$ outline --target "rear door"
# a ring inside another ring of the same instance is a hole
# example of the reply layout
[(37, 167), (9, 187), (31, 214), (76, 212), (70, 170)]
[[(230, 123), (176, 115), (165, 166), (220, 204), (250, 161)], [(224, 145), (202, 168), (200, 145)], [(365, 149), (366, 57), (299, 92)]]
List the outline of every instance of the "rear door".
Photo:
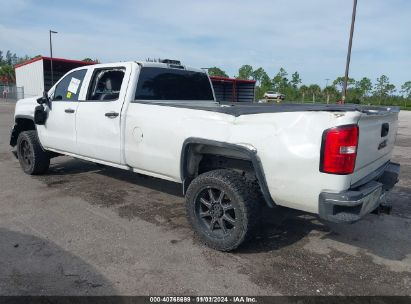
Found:
[[(207, 75), (202, 71), (194, 71), (176, 68), (143, 66), (140, 71), (133, 101), (129, 104), (125, 119), (125, 157), (127, 164), (143, 173), (171, 180), (179, 180), (180, 164), (174, 160), (179, 157), (185, 136), (186, 128), (191, 125), (186, 121), (196, 121), (196, 116), (200, 117), (196, 124), (202, 126), (201, 116), (205, 115), (200, 111), (194, 111), (165, 105), (178, 102), (198, 104), (199, 102), (214, 103), (214, 98), (211, 84)], [(162, 106), (156, 106), (159, 102)]]
[(76, 136), (76, 115), (79, 103), (79, 96), (83, 86), (83, 82), (87, 71), (87, 69), (80, 69), (67, 74), (55, 85), (54, 92), (51, 97), (51, 107), (49, 108), (48, 117), (44, 126), (37, 125), (37, 129), (42, 145), (46, 148), (50, 148), (71, 153), (77, 153)]
[(353, 175), (352, 183), (354, 183), (377, 169), (385, 164), (391, 159), (392, 153), (395, 143), (398, 125), (398, 110), (390, 110), (370, 111), (362, 114), (362, 115), (358, 123), (359, 127), (359, 138), (355, 171)]
[(78, 154), (84, 156), (116, 164), (121, 164), (121, 134), (120, 130), (121, 122), (121, 111), (125, 98), (131, 72), (131, 63), (122, 65), (105, 67), (97, 67), (93, 70), (85, 100), (80, 102), (78, 107), (76, 119)]

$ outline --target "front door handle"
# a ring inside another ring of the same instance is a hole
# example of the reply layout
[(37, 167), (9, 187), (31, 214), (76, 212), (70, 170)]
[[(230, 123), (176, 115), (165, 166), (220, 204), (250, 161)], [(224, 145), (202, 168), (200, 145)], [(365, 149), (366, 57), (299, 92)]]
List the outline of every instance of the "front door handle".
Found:
[(75, 110), (73, 109), (67, 108), (69, 109), (65, 109), (65, 113), (70, 113), (70, 114), (75, 112)]
[(114, 118), (120, 115), (118, 114), (120, 113), (114, 112), (107, 112), (109, 113), (105, 113), (105, 116), (109, 118)]

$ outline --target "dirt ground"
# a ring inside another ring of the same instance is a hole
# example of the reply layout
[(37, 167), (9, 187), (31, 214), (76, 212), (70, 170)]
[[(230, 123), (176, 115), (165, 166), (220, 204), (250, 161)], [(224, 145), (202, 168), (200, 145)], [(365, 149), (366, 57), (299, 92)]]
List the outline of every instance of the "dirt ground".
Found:
[(12, 156), (8, 143), (14, 103), (1, 103), (0, 108), (0, 295), (7, 295), (218, 295), (411, 295), (411, 112), (400, 112), (400, 124), (394, 160), (401, 163), (401, 180), (389, 197), (395, 206), (391, 215), (370, 215), (356, 224), (327, 224), (312, 215), (287, 209), (276, 209), (265, 215), (256, 239), (232, 253), (220, 253), (207, 248), (196, 240), (186, 220), (180, 185), (110, 168), (101, 168), (93, 164), (66, 157), (53, 158), (49, 174), (34, 177), (23, 174), (16, 159)]

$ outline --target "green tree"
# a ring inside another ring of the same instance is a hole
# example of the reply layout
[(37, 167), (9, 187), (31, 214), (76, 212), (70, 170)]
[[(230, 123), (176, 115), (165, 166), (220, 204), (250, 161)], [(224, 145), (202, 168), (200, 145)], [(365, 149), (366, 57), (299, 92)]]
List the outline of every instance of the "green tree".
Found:
[(240, 79), (251, 79), (253, 75), (253, 69), (251, 65), (242, 65), (239, 70), (239, 75), (235, 78)]
[(302, 96), (302, 101), (304, 104), (305, 100), (305, 96), (309, 91), (307, 86), (305, 85), (301, 85), (303, 86), (300, 86), (299, 90)]
[(12, 63), (12, 53), (8, 50), (7, 49), (6, 56), (6, 60), (5, 60), (7, 65), (11, 65)]
[(389, 96), (393, 95), (396, 89), (395, 85), (393, 84), (388, 84), (387, 89), (388, 94)]
[(11, 63), (13, 66), (19, 62), (20, 61), (20, 57), (19, 59), (15, 53), (14, 53), (11, 58)]
[(407, 99), (411, 99), (411, 81), (406, 81), (401, 87), (401, 93), (404, 94), (404, 106), (407, 107)]
[(315, 103), (316, 97), (321, 91), (321, 89), (319, 85), (315, 84), (311, 84), (308, 88), (309, 93), (312, 94), (312, 102)]
[(256, 81), (257, 85), (260, 85), (262, 79), (265, 74), (266, 76), (266, 74), (265, 70), (261, 67), (258, 68), (252, 72), (251, 77)]
[(11, 81), (13, 83), (15, 83), (15, 71), (13, 67), (13, 66), (7, 64), (0, 67), (0, 77), (4, 77)]
[(376, 83), (374, 87), (374, 95), (379, 96), (383, 96), (387, 95), (387, 86), (389, 83), (389, 78), (385, 75), (381, 75), (378, 79), (377, 77)]
[(285, 69), (281, 67), (278, 73), (274, 77), (272, 82), (273, 84), (273, 89), (278, 92), (283, 93), (284, 93), (288, 85), (288, 80), (287, 78), (288, 74), (285, 70)]
[(408, 81), (404, 83), (401, 87), (401, 93), (403, 93), (404, 94), (406, 98), (411, 99), (411, 81)]
[(210, 67), (212, 68), (208, 68), (208, 73), (211, 77), (212, 76), (229, 77), (227, 73), (221, 69), (217, 67)]
[(355, 88), (358, 89), (361, 95), (361, 100), (363, 103), (365, 95), (366, 96), (368, 96), (372, 89), (372, 83), (370, 79), (366, 77), (363, 77), (363, 78), (355, 83)]
[(362, 91), (358, 88), (356, 87), (354, 87), (347, 90), (346, 102), (349, 103), (359, 104), (363, 102), (363, 100), (364, 100)]
[(389, 78), (385, 75), (381, 75), (377, 80), (375, 85), (374, 88), (374, 94), (378, 99), (378, 103), (381, 104), (381, 101), (385, 98), (386, 98), (394, 92), (395, 88), (395, 86), (389, 82)]
[[(335, 86), (337, 90), (339, 90), (342, 94), (342, 92), (344, 85), (345, 77), (338, 77), (332, 82), (333, 86)], [(355, 84), (355, 80), (352, 78), (348, 78), (347, 84), (347, 88)]]
[(295, 89), (297, 89), (300, 83), (302, 83), (302, 81), (298, 72), (297, 71), (293, 73), (291, 77), (290, 85)]
[(263, 98), (264, 93), (272, 89), (272, 84), (270, 78), (263, 68), (259, 68), (253, 71), (253, 73), (252, 77), (256, 82), (256, 96), (257, 100)]
[(262, 77), (261, 78), (261, 86), (263, 86), (267, 88), (267, 90), (270, 90), (272, 87), (272, 83), (270, 78), (267, 73), (264, 73)]
[(331, 85), (324, 88), (323, 92), (326, 97), (326, 103), (329, 104), (331, 96), (333, 99), (337, 99), (338, 93), (338, 92), (335, 87)]

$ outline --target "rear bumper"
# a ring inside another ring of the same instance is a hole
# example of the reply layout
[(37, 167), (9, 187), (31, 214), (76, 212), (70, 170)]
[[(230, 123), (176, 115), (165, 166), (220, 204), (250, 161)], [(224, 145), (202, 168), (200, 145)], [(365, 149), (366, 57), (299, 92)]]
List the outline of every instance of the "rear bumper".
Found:
[(391, 190), (398, 181), (400, 169), (400, 165), (395, 163), (389, 162), (381, 173), (372, 180), (358, 187), (339, 193), (334, 193), (322, 192), (319, 197), (319, 214), (321, 218), (333, 222), (353, 222), (357, 221), (367, 214), (370, 213), (380, 207), (387, 209), (386, 197), (387, 193)]

